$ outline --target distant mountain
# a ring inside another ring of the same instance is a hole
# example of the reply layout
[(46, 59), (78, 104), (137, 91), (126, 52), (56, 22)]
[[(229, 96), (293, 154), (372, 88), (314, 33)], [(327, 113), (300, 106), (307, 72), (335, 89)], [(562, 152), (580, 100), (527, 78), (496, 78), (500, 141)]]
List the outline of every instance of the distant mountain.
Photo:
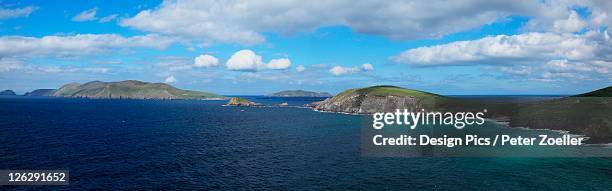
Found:
[(223, 96), (211, 93), (178, 89), (170, 85), (163, 83), (152, 83), (133, 80), (126, 80), (128, 81), (112, 82), (108, 82), (94, 81), (83, 84), (73, 83), (67, 84), (53, 92), (52, 96), (63, 97), (99, 98), (100, 99), (215, 99), (226, 98)]
[(0, 96), (12, 95), (16, 95), (14, 91), (10, 90), (2, 90), (4, 91), (0, 91)]
[(306, 105), (317, 110), (326, 111), (348, 113), (370, 114), (378, 112), (392, 112), (399, 108), (410, 108), (419, 109), (423, 108), (430, 109), (436, 108), (437, 104), (450, 99), (446, 97), (431, 93), (415, 90), (406, 89), (394, 86), (372, 86), (372, 87), (352, 89), (347, 90), (340, 93), (335, 96), (322, 101)]
[(582, 94), (580, 94), (572, 97), (612, 97), (612, 86), (610, 86), (605, 88), (604, 88), (590, 92)]
[(276, 93), (270, 94), (267, 96), (278, 97), (332, 97), (332, 95), (326, 92), (315, 92), (300, 90), (287, 90), (285, 91), (278, 92)]
[(24, 96), (53, 96), (53, 93), (57, 90), (55, 89), (36, 89), (36, 90), (29, 92), (25, 93)]

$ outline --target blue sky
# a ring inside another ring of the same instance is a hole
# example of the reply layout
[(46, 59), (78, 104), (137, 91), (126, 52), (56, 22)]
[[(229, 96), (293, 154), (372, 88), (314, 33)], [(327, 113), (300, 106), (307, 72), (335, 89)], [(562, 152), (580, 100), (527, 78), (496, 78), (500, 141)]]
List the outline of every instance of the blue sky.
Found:
[(169, 83), (180, 88), (213, 92), (228, 95), (259, 95), (287, 89), (302, 89), (335, 93), (350, 88), (387, 84), (448, 95), (472, 94), (573, 94), (609, 86), (612, 79), (612, 47), (608, 27), (612, 21), (612, 3), (605, 1), (543, 1), (497, 2), (474, 0), (429, 3), (425, 1), (334, 1), (314, 3), (295, 1), (90, 1), (77, 3), (65, 1), (0, 1), (0, 89), (11, 89), (21, 93), (40, 88), (56, 88), (71, 82), (83, 83), (94, 80), (115, 81), (131, 79)]

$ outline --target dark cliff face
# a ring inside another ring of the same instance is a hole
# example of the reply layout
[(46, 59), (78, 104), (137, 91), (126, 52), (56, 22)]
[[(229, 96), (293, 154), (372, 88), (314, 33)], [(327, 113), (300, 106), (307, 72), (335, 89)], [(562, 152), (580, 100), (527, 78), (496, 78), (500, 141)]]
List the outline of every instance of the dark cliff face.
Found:
[(0, 95), (5, 96), (7, 96), (16, 95), (14, 91), (10, 90), (2, 90), (4, 91), (0, 91)]
[(377, 86), (373, 87), (347, 90), (333, 97), (327, 99), (322, 101), (306, 105), (320, 111), (324, 111), (359, 114), (370, 114), (378, 112), (392, 112), (397, 110), (395, 109), (407, 109), (410, 111), (416, 111), (422, 109), (430, 110), (435, 108), (438, 102), (443, 102), (446, 98), (445, 97), (429, 93), (389, 86)]

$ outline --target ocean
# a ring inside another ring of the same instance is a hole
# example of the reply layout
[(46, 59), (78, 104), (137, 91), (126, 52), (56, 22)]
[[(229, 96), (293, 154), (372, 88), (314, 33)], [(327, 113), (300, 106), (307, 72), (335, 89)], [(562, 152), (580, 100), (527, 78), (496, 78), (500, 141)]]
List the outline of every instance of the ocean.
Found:
[[(609, 190), (612, 186), (612, 158), (606, 157), (410, 157), (369, 157), (361, 155), (361, 127), (364, 116), (317, 112), (307, 108), (291, 107), (223, 107), (224, 101), (168, 100), (101, 100), (10, 96), (0, 98), (0, 169), (65, 169), (70, 171), (70, 186), (0, 186), (1, 190), (89, 190), (93, 189), (160, 190), (188, 189), (199, 190), (471, 190)], [(286, 102), (293, 106), (300, 106), (322, 98), (287, 98), (247, 97), (252, 101), (273, 105)], [(524, 131), (534, 130), (514, 129)]]

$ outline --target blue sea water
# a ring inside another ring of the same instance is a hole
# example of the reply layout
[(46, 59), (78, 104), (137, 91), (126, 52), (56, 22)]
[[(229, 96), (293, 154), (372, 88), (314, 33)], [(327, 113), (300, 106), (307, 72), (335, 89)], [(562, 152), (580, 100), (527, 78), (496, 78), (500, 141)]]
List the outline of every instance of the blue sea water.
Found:
[[(82, 99), (15, 97), (0, 98), (0, 169), (68, 169), (70, 173), (70, 186), (0, 186), (2, 190), (38, 189), (49, 190), (89, 190), (93, 189), (160, 190), (186, 189), (209, 190), (249, 190), (258, 189), (281, 190), (481, 190), (609, 190), (612, 186), (612, 158), (528, 158), (506, 157), (362, 157), (360, 147), (361, 116), (315, 112), (307, 108), (285, 107), (223, 107), (224, 101), (94, 100)], [(288, 101), (289, 105), (302, 105), (321, 98), (281, 98), (249, 97), (254, 101), (270, 105)]]

